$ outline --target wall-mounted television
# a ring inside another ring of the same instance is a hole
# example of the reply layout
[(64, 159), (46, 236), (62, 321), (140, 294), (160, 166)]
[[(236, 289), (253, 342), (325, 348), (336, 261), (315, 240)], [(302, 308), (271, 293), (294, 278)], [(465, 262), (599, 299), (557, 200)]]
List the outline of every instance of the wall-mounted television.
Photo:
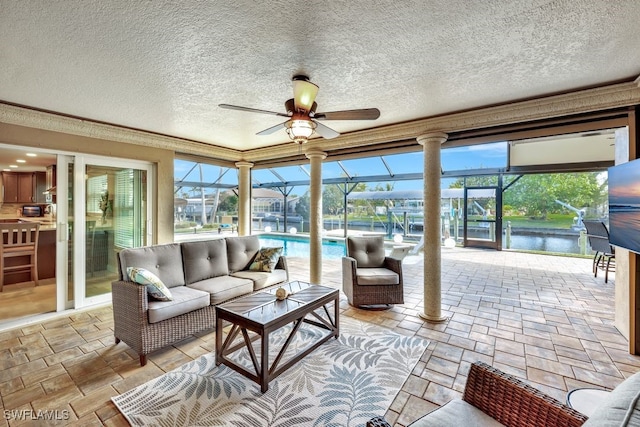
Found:
[(640, 254), (640, 158), (632, 161), (612, 167), (608, 169), (609, 205), (609, 221), (610, 241), (612, 245), (618, 246)]

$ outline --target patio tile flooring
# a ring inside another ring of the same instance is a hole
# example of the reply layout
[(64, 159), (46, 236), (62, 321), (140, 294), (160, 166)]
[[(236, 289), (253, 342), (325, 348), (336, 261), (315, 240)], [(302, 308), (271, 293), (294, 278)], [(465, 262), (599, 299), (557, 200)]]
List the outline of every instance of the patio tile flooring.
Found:
[[(423, 288), (423, 256), (409, 256), (404, 260), (405, 303), (384, 311), (365, 311), (348, 306), (344, 297), (341, 304), (342, 314), (388, 327), (406, 335), (417, 335), (430, 340), (430, 345), (385, 415), (393, 425), (405, 426), (431, 409), (461, 395), (470, 363), (479, 359), (518, 377), (562, 401), (569, 389), (583, 386), (612, 388), (640, 368), (640, 357), (628, 354), (626, 341), (613, 325), (615, 275), (605, 284), (602, 277), (594, 278), (591, 272), (591, 259), (455, 248), (442, 250), (442, 309), (448, 320), (439, 324), (425, 323), (418, 315), (422, 310)], [(111, 307), (103, 307), (0, 333), (0, 406), (5, 417), (0, 417), (0, 425), (46, 425), (41, 421), (6, 419), (21, 411), (57, 410), (61, 419), (68, 414), (69, 420), (57, 420), (58, 425), (95, 425), (122, 426), (128, 424), (109, 399), (117, 395), (213, 350), (215, 343), (213, 331), (199, 334), (150, 355), (148, 365), (140, 368), (137, 356), (123, 343), (114, 346)], [(324, 284), (341, 288), (341, 264), (326, 259), (323, 265)], [(309, 275), (307, 259), (289, 258), (292, 279), (305, 280)]]

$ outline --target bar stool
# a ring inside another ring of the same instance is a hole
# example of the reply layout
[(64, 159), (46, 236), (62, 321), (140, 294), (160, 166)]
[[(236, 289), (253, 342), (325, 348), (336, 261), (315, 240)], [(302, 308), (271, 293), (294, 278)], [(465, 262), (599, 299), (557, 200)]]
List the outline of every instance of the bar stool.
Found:
[[(40, 224), (36, 223), (4, 223), (0, 225), (2, 233), (2, 243), (0, 246), (0, 292), (2, 292), (4, 283), (4, 278), (5, 274), (13, 274), (26, 272), (30, 272), (30, 279), (37, 287), (38, 283), (38, 271), (37, 256)], [(10, 259), (17, 259), (17, 261), (8, 263), (6, 262)], [(28, 261), (22, 262), (22, 258), (28, 258)]]

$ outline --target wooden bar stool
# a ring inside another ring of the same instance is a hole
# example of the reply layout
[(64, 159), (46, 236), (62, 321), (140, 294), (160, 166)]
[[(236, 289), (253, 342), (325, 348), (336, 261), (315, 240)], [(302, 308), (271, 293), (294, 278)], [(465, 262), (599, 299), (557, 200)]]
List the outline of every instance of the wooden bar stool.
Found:
[[(2, 245), (0, 245), (0, 293), (3, 289), (5, 274), (13, 274), (17, 273), (30, 272), (30, 279), (37, 287), (38, 283), (38, 270), (37, 255), (40, 223), (4, 223), (0, 225), (2, 233)], [(19, 262), (21, 261), (6, 263), (10, 259), (15, 259), (26, 258), (29, 262)]]

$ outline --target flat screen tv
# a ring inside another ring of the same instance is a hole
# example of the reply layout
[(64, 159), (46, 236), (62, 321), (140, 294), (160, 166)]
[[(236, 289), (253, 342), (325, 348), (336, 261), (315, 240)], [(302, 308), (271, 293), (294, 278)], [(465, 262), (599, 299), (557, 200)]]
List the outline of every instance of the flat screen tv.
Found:
[(640, 158), (632, 161), (612, 167), (608, 169), (609, 205), (609, 221), (610, 241), (612, 245), (618, 246), (640, 254)]

